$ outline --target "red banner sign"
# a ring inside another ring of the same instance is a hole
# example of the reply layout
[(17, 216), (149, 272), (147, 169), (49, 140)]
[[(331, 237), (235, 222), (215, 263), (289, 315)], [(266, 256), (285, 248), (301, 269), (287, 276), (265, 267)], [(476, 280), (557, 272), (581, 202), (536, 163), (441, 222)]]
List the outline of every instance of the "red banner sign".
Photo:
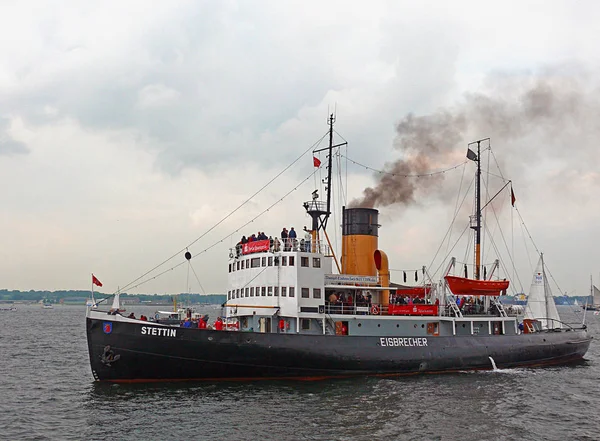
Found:
[(438, 315), (438, 305), (421, 304), (403, 305), (396, 305), (390, 304), (388, 310), (390, 315), (421, 315), (434, 316)]
[(242, 244), (242, 254), (249, 254), (259, 252), (268, 251), (270, 247), (270, 240), (260, 240), (256, 241), (245, 243), (247, 244)]

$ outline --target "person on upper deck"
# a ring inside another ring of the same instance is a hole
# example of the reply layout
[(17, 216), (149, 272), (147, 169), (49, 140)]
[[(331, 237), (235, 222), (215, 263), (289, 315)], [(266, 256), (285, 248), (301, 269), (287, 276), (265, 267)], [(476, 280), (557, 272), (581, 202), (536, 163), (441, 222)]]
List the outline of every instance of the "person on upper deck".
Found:
[(290, 230), (288, 236), (291, 239), (296, 239), (297, 237), (296, 231), (295, 231), (293, 226)]
[(303, 251), (307, 252), (311, 252), (312, 236), (311, 232), (306, 228), (308, 227), (304, 226), (305, 235), (304, 236), (305, 246)]
[(283, 243), (284, 249), (284, 251), (289, 251), (289, 247), (288, 232), (287, 228), (284, 227), (281, 233), (281, 238)]

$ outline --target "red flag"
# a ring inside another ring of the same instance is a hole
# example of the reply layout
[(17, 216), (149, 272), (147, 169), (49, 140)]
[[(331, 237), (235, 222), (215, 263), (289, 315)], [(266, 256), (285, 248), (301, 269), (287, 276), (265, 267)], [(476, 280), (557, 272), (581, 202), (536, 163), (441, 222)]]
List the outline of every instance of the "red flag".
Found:
[(313, 158), (313, 163), (314, 167), (320, 167), (321, 163), (321, 162), (318, 158), (314, 157)]
[(512, 185), (511, 188), (511, 201), (513, 208), (516, 201), (516, 198), (514, 192), (512, 188)]
[(97, 286), (102, 287), (102, 283), (92, 274), (92, 283)]

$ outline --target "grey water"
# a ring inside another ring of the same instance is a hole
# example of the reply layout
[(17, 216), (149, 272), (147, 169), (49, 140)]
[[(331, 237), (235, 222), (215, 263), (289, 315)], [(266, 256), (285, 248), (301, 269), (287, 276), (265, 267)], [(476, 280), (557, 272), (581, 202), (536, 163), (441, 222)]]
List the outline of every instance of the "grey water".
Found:
[[(36, 305), (18, 305), (17, 311), (0, 312), (0, 440), (205, 440), (395, 440), (399, 439), (466, 440), (532, 439), (537, 440), (600, 440), (600, 348), (596, 339), (600, 336), (600, 317), (588, 312), (587, 321), (594, 339), (584, 362), (575, 365), (532, 369), (499, 369), (490, 371), (386, 378), (359, 378), (308, 382), (274, 381), (236, 383), (182, 383), (115, 385), (94, 383), (90, 369), (85, 336), (85, 306), (56, 306), (52, 310)], [(581, 321), (581, 314), (568, 307), (558, 307), (564, 321)], [(127, 307), (138, 315), (153, 313), (154, 307)], [(217, 310), (206, 310), (215, 316)]]

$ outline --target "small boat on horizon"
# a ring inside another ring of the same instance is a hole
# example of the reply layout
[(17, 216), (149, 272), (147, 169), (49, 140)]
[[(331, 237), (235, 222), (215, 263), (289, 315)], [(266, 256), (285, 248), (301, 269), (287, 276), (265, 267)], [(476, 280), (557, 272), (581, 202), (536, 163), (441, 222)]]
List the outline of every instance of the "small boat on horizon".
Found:
[(17, 311), (17, 308), (13, 306), (14, 307), (0, 307), (0, 311), (4, 312), (8, 312)]
[(593, 284), (592, 277), (590, 277), (590, 291), (591, 303), (589, 304), (587, 303), (581, 306), (585, 310), (596, 311), (600, 311), (600, 290)]

